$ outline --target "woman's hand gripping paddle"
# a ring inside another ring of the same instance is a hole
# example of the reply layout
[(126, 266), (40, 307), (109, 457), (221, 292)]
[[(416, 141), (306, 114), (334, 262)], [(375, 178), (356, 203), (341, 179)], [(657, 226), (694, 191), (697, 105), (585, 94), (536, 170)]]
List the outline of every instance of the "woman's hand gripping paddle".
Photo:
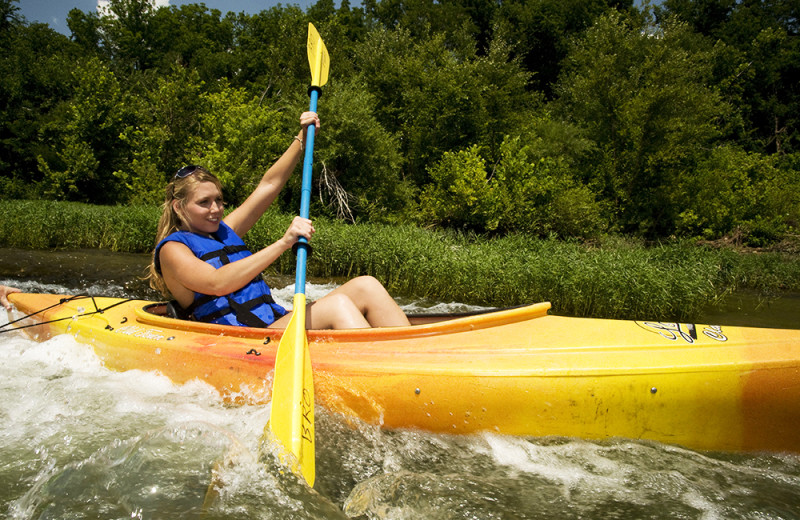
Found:
[[(314, 398), (312, 372), (306, 330), (306, 306), (305, 289), (306, 265), (309, 246), (306, 239), (301, 237), (296, 248), (297, 260), (295, 289), (292, 317), (281, 339), (276, 356), (272, 395), (271, 415), (268, 426), (272, 433), (296, 459), (296, 464), (292, 464), (295, 473), (300, 472), (311, 487), (315, 482)], [(309, 23), (307, 48), (312, 77), (309, 111), (317, 112), (317, 102), (321, 88), (328, 80), (329, 58), (327, 50), (315, 27)], [(300, 217), (309, 218), (315, 125), (308, 125), (307, 130), (302, 178)]]

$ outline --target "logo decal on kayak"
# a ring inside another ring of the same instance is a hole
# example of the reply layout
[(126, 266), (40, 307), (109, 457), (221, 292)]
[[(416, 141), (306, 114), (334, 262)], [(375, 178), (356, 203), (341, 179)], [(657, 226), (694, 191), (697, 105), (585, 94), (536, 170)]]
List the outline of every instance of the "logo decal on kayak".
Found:
[[(636, 322), (641, 326), (647, 330), (658, 334), (664, 338), (673, 341), (681, 339), (692, 345), (698, 338), (697, 330), (695, 324), (685, 324), (670, 322)], [(723, 342), (727, 341), (727, 337), (723, 332), (721, 326), (713, 325), (708, 325), (703, 329), (702, 333), (709, 338), (718, 341)]]
[(166, 337), (156, 329), (148, 329), (134, 325), (130, 325), (115, 329), (115, 333), (124, 334), (130, 336), (151, 340), (162, 340)]

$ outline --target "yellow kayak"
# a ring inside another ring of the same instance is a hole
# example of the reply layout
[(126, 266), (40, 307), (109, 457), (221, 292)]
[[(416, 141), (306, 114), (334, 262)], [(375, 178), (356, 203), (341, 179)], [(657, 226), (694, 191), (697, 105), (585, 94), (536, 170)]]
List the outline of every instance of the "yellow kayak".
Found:
[[(313, 330), (308, 332), (317, 404), (385, 428), (416, 428), (434, 432), (462, 434), (484, 431), (531, 436), (562, 436), (598, 439), (617, 437), (653, 440), (703, 450), (800, 452), (800, 330), (789, 330), (655, 322), (573, 318), (548, 315), (549, 302), (474, 315), (413, 317), (411, 327), (355, 330)], [(39, 341), (64, 332), (91, 346), (109, 370), (157, 370), (180, 384), (197, 378), (212, 385), (234, 402), (268, 402), (276, 352), (282, 330), (233, 327), (178, 320), (166, 316), (166, 304), (139, 300), (36, 294), (9, 295), (19, 312), (33, 316), (14, 325), (37, 324), (24, 330)]]

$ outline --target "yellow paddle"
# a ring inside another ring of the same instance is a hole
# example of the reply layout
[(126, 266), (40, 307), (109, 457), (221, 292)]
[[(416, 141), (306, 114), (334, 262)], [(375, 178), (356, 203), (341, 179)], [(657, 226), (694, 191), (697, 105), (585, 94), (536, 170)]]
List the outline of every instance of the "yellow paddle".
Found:
[[(306, 307), (305, 284), (308, 243), (301, 237), (296, 248), (297, 261), (295, 289), (292, 317), (281, 339), (276, 356), (272, 395), (272, 404), (269, 428), (273, 434), (296, 459), (292, 465), (294, 472), (300, 472), (311, 487), (315, 482), (314, 396), (312, 373), (306, 330)], [(310, 100), (309, 110), (316, 113), (321, 88), (328, 80), (329, 56), (324, 43), (313, 25), (309, 23), (307, 49), (313, 82), (309, 90)], [(302, 182), (300, 216), (308, 218), (309, 212), (315, 127), (310, 125), (307, 130)]]

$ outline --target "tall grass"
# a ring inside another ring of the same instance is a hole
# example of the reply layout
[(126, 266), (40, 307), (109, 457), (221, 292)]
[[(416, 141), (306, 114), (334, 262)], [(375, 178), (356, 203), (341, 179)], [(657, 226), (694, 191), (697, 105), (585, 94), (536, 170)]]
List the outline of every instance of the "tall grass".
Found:
[[(619, 238), (608, 238), (593, 246), (557, 240), (541, 240), (519, 235), (490, 240), (452, 232), (427, 230), (411, 226), (349, 225), (320, 219), (314, 223), (318, 231), (312, 242), (313, 252), (308, 265), (309, 276), (347, 278), (369, 273), (382, 281), (393, 294), (492, 306), (507, 306), (549, 300), (558, 314), (612, 318), (682, 320), (698, 314), (701, 309), (735, 289), (748, 288), (769, 296), (781, 291), (800, 291), (800, 256), (777, 253), (743, 253), (728, 249), (713, 249), (688, 242), (674, 242), (653, 246)], [(158, 212), (158, 207), (103, 207), (78, 204), (35, 201), (0, 201), (0, 246), (43, 249), (103, 248), (123, 252), (152, 252)], [(245, 238), (251, 249), (259, 249), (280, 238), (293, 217), (269, 211)], [(294, 256), (287, 254), (269, 268), (272, 272), (286, 274), (294, 271)]]
[(0, 200), (0, 244), (7, 247), (38, 249), (63, 249), (100, 248), (118, 252), (144, 252), (152, 249), (160, 210), (156, 207), (130, 206), (98, 206), (65, 202)]

